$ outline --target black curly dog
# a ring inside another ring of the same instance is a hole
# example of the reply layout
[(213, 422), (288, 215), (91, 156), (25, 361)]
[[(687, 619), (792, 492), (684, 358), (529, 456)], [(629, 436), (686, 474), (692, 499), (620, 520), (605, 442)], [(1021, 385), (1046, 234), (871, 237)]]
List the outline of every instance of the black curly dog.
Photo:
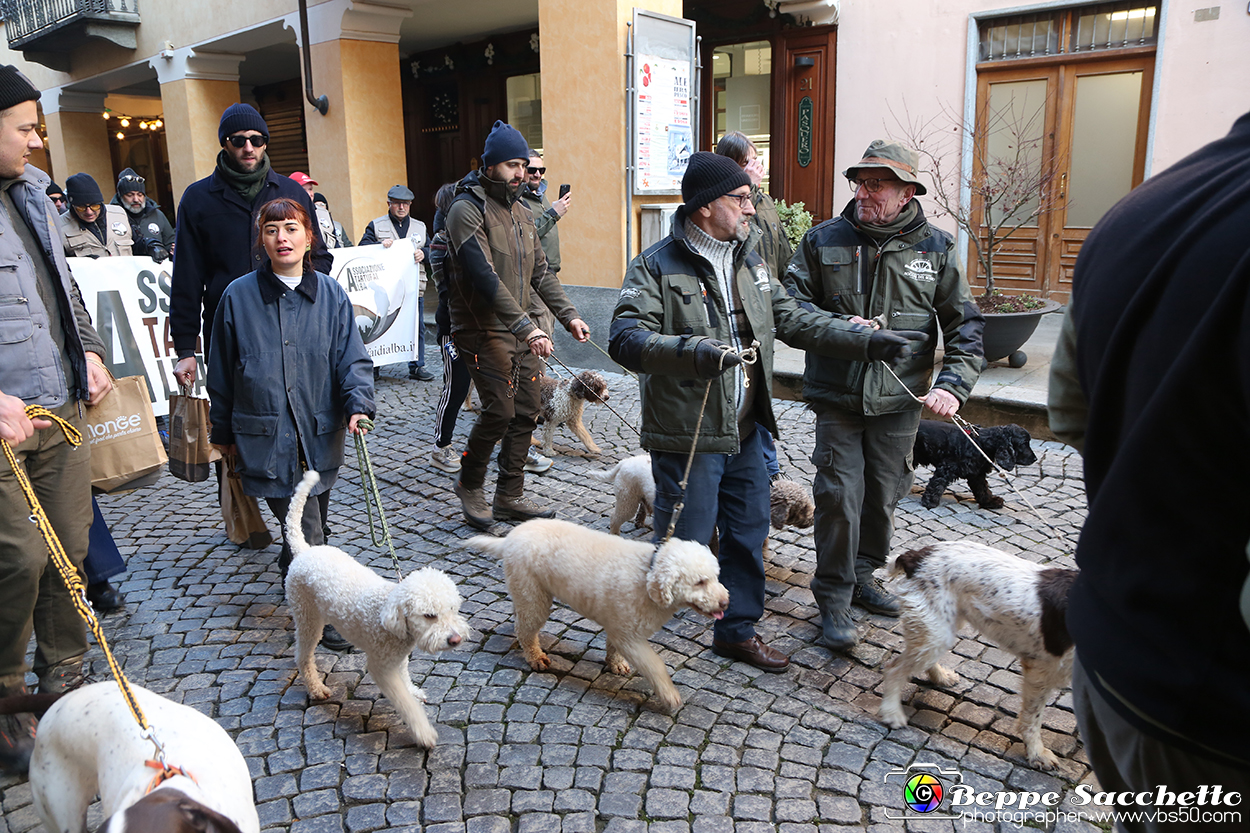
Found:
[[(930, 509), (938, 506), (942, 495), (953, 480), (965, 478), (981, 509), (996, 509), (1003, 506), (1003, 499), (990, 493), (986, 477), (993, 469), (956, 425), (944, 421), (921, 420), (914, 446), (914, 465), (934, 466), (935, 470), (921, 498), (921, 505)], [(1018, 425), (1011, 425), (980, 428), (975, 441), (994, 462), (1007, 472), (1020, 465), (1030, 465), (1037, 461), (1030, 444), (1031, 438), (1027, 431)]]

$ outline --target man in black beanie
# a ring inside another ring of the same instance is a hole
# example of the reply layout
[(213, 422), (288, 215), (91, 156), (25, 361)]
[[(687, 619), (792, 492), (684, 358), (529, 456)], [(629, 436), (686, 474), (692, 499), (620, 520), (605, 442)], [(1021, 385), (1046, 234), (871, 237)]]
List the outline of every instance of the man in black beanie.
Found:
[(66, 252), (68, 256), (95, 258), (113, 256), (130, 256), (134, 253), (130, 225), (122, 208), (104, 204), (101, 190), (90, 174), (78, 173), (67, 178), (68, 210), (62, 214)]
[(146, 254), (159, 263), (168, 257), (174, 246), (174, 230), (157, 203), (146, 195), (145, 179), (130, 168), (126, 168), (119, 176), (116, 185), (116, 192), (110, 204), (120, 206), (125, 210), (131, 229), (136, 254)]
[[(548, 266), (530, 211), (518, 199), (529, 157), (528, 144), (518, 130), (497, 120), (485, 143), (481, 168), (462, 178), (447, 214), (448, 255), (447, 259), (448, 301), (453, 341), (482, 397), (482, 411), (468, 438), (455, 490), (468, 523), (484, 530), (497, 518), (524, 519), (553, 516), (555, 512), (524, 497), (525, 463), (539, 412), (542, 359), (552, 355), (551, 336), (534, 324), (546, 303), (574, 338), (585, 342), (590, 332)], [(490, 456), (496, 444), (501, 442), (498, 479), (492, 507), (484, 498), (484, 481)]]
[[(673, 532), (678, 539), (706, 542), (719, 530), (720, 579), (729, 591), (729, 607), (714, 627), (713, 651), (771, 673), (785, 670), (789, 657), (760, 639), (754, 628), (764, 612), (765, 579), (762, 550), (769, 528), (769, 481), (756, 422), (778, 435), (771, 403), (774, 330), (786, 343), (819, 354), (850, 358), (899, 359), (925, 340), (923, 332), (877, 332), (797, 302), (787, 294), (755, 249), (760, 232), (752, 226), (751, 181), (742, 168), (725, 156), (700, 151), (691, 155), (682, 182), (683, 205), (676, 210), (670, 235), (633, 260), (625, 276), (612, 324), (609, 351), (614, 361), (641, 373), (642, 446), (650, 451), (656, 486), (654, 525), (656, 542), (664, 539), (677, 501), (685, 501)], [(685, 490), (680, 486), (697, 432), (697, 447)]]
[[(39, 91), (13, 66), (0, 66), (0, 246), (6, 269), (0, 269), (0, 295), (19, 301), (6, 306), (6, 337), (0, 341), (0, 437), (9, 443), (73, 565), (81, 565), (88, 549), (88, 531), (92, 523), (90, 454), (87, 443), (72, 448), (59, 426), (47, 420), (28, 418), (25, 407), (38, 404), (83, 432), (82, 404), (99, 402), (112, 387), (102, 361), (106, 347), (93, 329), (69, 270), (48, 193), (49, 177), (26, 162), (31, 152), (42, 147), (37, 106)], [(32, 512), (10, 466), (0, 464), (0, 697), (25, 693), (26, 649), (33, 627), (37, 644), (33, 666), (43, 692), (61, 692), (81, 678), (82, 658), (87, 649), (85, 629), (72, 604), (69, 591), (48, 558), (48, 550), (36, 526), (28, 521)], [(0, 769), (10, 773), (25, 773), (33, 747), (34, 717), (28, 714), (0, 716)]]
[[(258, 267), (261, 256), (256, 249), (255, 217), (260, 207), (273, 199), (288, 197), (303, 206), (311, 218), (316, 217), (309, 194), (289, 178), (272, 172), (265, 150), (269, 140), (269, 128), (260, 113), (249, 104), (235, 103), (225, 110), (219, 123), (219, 140), (222, 146), (214, 173), (186, 188), (179, 206), (175, 242), (176, 255), (172, 277), (169, 325), (178, 358), (174, 376), (181, 385), (190, 385), (198, 379), (197, 338), (203, 335), (202, 355), (207, 356), (214, 314), (227, 284)], [(315, 269), (324, 273), (330, 270), (332, 259), (313, 221), (312, 261)]]
[(52, 202), (58, 213), (62, 213), (67, 207), (67, 199), (64, 191), (56, 182), (51, 181), (46, 190), (46, 194)]

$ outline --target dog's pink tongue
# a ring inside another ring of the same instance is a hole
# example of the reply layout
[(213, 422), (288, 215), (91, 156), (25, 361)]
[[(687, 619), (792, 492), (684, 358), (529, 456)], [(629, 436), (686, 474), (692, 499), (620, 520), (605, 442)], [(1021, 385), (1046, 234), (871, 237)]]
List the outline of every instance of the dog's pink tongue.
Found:
[(717, 611), (711, 615), (714, 620), (720, 620), (724, 618), (724, 611)]

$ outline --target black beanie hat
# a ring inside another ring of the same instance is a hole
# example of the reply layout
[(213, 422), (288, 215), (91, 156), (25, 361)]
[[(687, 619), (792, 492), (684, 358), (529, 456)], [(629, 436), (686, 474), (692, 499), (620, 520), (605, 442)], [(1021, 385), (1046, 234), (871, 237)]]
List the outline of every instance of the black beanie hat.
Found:
[(50, 197), (54, 195), (59, 195), (64, 198), (66, 192), (57, 184), (53, 180), (46, 189), (45, 193)]
[(131, 168), (126, 168), (119, 175), (116, 186), (116, 190), (119, 195), (123, 195), (137, 191), (142, 192), (146, 194), (145, 183), (143, 179)]
[(6, 110), (18, 104), (26, 101), (39, 100), (41, 96), (37, 88), (13, 65), (1, 65), (0, 70), (0, 110)]
[(73, 206), (80, 206), (104, 203), (102, 192), (94, 179), (86, 173), (78, 173), (68, 177), (66, 192), (69, 202)]
[(489, 167), (499, 163), (514, 159), (529, 159), (529, 144), (518, 130), (505, 122), (497, 120), (486, 140), (482, 157), (482, 163), (484, 167)]
[(224, 146), (227, 137), (235, 133), (248, 130), (255, 130), (269, 137), (269, 129), (264, 119), (258, 111), (250, 105), (245, 103), (236, 103), (227, 108), (222, 115), (219, 127), (219, 143)]
[(751, 185), (748, 175), (740, 166), (728, 157), (709, 152), (696, 152), (690, 156), (687, 167), (682, 179), (682, 196), (687, 214), (707, 205), (714, 200), (738, 188)]
[(320, 203), (326, 206), (328, 210), (328, 201), (324, 195), (319, 192), (315, 192), (312, 200), (314, 204)]

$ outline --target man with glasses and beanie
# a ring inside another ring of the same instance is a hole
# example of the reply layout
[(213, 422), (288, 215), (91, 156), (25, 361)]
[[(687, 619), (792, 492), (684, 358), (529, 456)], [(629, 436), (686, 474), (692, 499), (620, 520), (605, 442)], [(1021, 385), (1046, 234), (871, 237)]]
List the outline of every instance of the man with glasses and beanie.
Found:
[(97, 258), (104, 256), (131, 256), (133, 247), (130, 224), (123, 209), (114, 205), (105, 206), (101, 190), (93, 178), (85, 173), (77, 173), (67, 179), (69, 209), (62, 214), (66, 251), (69, 256)]
[[(900, 605), (873, 574), (888, 558), (896, 504), (913, 480), (912, 450), (922, 409), (915, 396), (937, 417), (951, 417), (968, 398), (981, 370), (983, 320), (961, 271), (953, 238), (929, 224), (915, 196), (927, 193), (918, 176), (919, 155), (902, 145), (873, 140), (860, 161), (845, 172), (855, 196), (838, 216), (813, 228), (804, 236), (783, 280), (796, 298), (853, 322), (886, 331), (892, 328), (923, 330), (929, 338), (925, 347), (894, 368), (900, 383), (882, 363), (807, 355), (803, 394), (817, 415), (814, 489), (817, 568), (810, 585), (821, 615), (823, 642), (832, 650), (849, 650), (859, 641), (851, 604), (883, 616), (899, 616)], [(939, 330), (944, 348), (943, 365), (934, 382), (932, 372)]]
[[(88, 443), (71, 447), (58, 424), (26, 416), (27, 405), (42, 406), (84, 433), (83, 405), (99, 403), (112, 387), (103, 363), (105, 346), (93, 328), (65, 259), (56, 213), (45, 191), (51, 182), (46, 174), (26, 163), (32, 151), (42, 148), (37, 107), (40, 93), (14, 66), (0, 66), (0, 257), (7, 266), (0, 270), (0, 296), (4, 296), (4, 338), (0, 339), (0, 437), (9, 444), (72, 564), (81, 566), (88, 548), (88, 532), (92, 522), (90, 453)], [(47, 545), (30, 518), (32, 511), (9, 463), (0, 461), (0, 697), (25, 694), (26, 651), (33, 628), (36, 640), (33, 668), (43, 693), (62, 693), (82, 680), (81, 667), (88, 646), (83, 622), (75, 610), (67, 587), (49, 558)], [(0, 769), (11, 774), (26, 773), (34, 743), (35, 718), (29, 713), (0, 716)]]
[[(760, 233), (750, 222), (754, 212), (749, 175), (732, 159), (712, 153), (692, 153), (682, 180), (683, 205), (675, 212), (671, 234), (631, 262), (614, 312), (609, 350), (613, 360), (641, 374), (642, 446), (650, 452), (656, 487), (654, 525), (656, 542), (664, 538), (678, 502), (685, 502), (673, 532), (678, 539), (708, 542), (718, 528), (720, 579), (731, 595), (726, 615), (714, 625), (713, 652), (770, 672), (784, 672), (790, 661), (784, 652), (763, 642), (754, 628), (764, 612), (765, 580), (762, 547), (769, 529), (770, 489), (757, 422), (775, 435), (777, 430), (771, 402), (774, 335), (800, 349), (857, 360), (902, 358), (924, 341), (924, 333), (875, 330), (794, 301), (755, 250)], [(686, 489), (680, 485), (698, 433)], [(754, 356), (743, 362), (742, 354), (754, 346)]]
[[(203, 337), (203, 355), (207, 356), (213, 320), (222, 293), (230, 282), (255, 270), (262, 255), (253, 249), (256, 236), (254, 220), (259, 208), (273, 199), (288, 197), (303, 206), (310, 216), (315, 216), (310, 197), (300, 185), (272, 170), (265, 149), (269, 140), (268, 126), (258, 111), (248, 104), (236, 103), (224, 110), (218, 130), (222, 151), (218, 154), (215, 172), (187, 187), (178, 207), (175, 240), (176, 257), (172, 274), (169, 318), (170, 332), (179, 358), (174, 375), (180, 385), (192, 385), (198, 376), (196, 355), (197, 338)], [(312, 263), (316, 270), (328, 274), (333, 261), (315, 226), (312, 245)]]
[[(542, 360), (553, 355), (551, 336), (534, 323), (545, 303), (574, 338), (586, 342), (590, 332), (548, 266), (530, 211), (520, 203), (520, 192), (529, 158), (529, 147), (520, 131), (497, 120), (486, 140), (479, 169), (466, 175), (458, 184), (446, 216), (448, 252), (444, 263), (453, 343), (483, 399), (481, 412), (468, 438), (455, 488), (467, 523), (484, 530), (497, 519), (523, 520), (554, 516), (554, 510), (524, 497), (525, 463), (540, 410)], [(492, 505), (486, 502), (483, 483), (494, 445), (500, 444), (497, 485)]]
[(46, 194), (52, 202), (58, 213), (64, 212), (68, 206), (68, 202), (63, 189), (55, 182), (50, 182), (46, 190)]
[[(388, 248), (398, 239), (411, 239), (414, 250), (414, 260), (419, 266), (424, 260), (427, 241), (426, 228), (424, 223), (411, 217), (411, 204), (414, 198), (413, 192), (405, 186), (397, 184), (389, 189), (387, 196), (388, 213), (369, 222), (358, 245), (380, 244)], [(432, 381), (435, 376), (425, 369), (424, 304), (423, 297), (418, 297), (414, 357), (408, 364), (409, 378), (420, 381)]]
[(175, 235), (174, 230), (157, 203), (146, 195), (145, 179), (130, 168), (126, 168), (119, 176), (111, 203), (124, 209), (130, 225), (136, 254), (146, 254), (158, 263), (168, 258), (173, 248)]

